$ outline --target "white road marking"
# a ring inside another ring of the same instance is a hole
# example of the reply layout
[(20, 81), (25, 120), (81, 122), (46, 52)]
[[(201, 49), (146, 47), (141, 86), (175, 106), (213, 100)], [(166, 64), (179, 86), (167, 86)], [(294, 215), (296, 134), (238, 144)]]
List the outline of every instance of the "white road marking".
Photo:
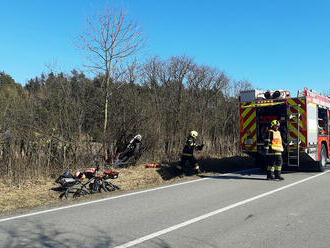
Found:
[[(116, 199), (140, 194), (154, 191), (168, 188), (182, 185), (186, 184), (193, 183), (209, 179), (211, 178), (202, 178), (200, 179), (199, 179), (168, 185), (154, 188), (135, 192), (130, 193), (117, 196), (110, 197), (92, 201), (77, 204), (66, 206), (50, 209), (31, 213), (27, 214), (10, 217), (2, 219), (0, 219), (0, 223), (12, 220), (28, 217), (43, 214), (57, 211), (76, 207), (92, 204)], [(231, 174), (242, 173), (255, 170), (256, 169), (249, 169), (247, 170), (240, 171), (224, 174), (221, 176)]]
[(125, 248), (133, 246), (162, 235), (173, 231), (178, 229), (200, 221), (206, 219), (210, 217), (226, 211), (243, 205), (278, 192), (289, 188), (307, 181), (323, 175), (326, 173), (330, 172), (330, 171), (326, 171), (326, 172), (321, 173), (301, 180), (282, 187), (263, 193), (253, 197), (233, 204), (208, 213), (189, 220), (178, 224), (159, 231), (150, 234), (140, 238), (131, 241), (115, 247), (113, 248)]

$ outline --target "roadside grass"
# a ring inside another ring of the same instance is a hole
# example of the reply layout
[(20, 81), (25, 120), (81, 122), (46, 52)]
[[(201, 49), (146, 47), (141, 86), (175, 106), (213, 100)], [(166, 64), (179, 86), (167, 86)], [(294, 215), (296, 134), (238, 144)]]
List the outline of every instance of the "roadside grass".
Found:
[[(60, 199), (59, 197), (62, 192), (56, 190), (59, 185), (55, 183), (55, 178), (48, 178), (27, 182), (21, 187), (9, 187), (0, 181), (0, 216), (16, 214), (31, 209), (65, 205), (87, 200), (110, 196), (119, 192), (123, 192), (139, 190), (166, 184), (169, 184), (200, 178), (196, 175), (180, 177), (174, 167), (178, 162), (173, 163), (160, 163), (158, 168), (145, 168), (145, 164), (141, 164), (126, 168), (114, 169), (119, 172), (119, 177), (111, 182), (119, 186), (121, 190), (108, 193), (104, 192), (100, 194), (94, 194), (78, 199)], [(218, 159), (212, 158), (200, 158), (199, 163), (203, 174), (218, 173), (224, 173), (252, 168), (254, 167), (254, 161), (247, 157), (234, 156), (236, 157)]]

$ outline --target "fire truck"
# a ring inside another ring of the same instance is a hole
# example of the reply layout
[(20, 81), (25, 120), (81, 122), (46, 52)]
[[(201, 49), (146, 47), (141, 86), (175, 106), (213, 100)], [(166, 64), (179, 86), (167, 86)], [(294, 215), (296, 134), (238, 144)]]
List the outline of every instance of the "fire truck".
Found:
[(283, 159), (283, 165), (290, 167), (307, 167), (323, 172), (329, 159), (330, 103), (330, 97), (318, 93), (305, 87), (304, 90), (299, 90), (296, 96), (291, 95), (290, 91), (284, 90), (267, 91), (253, 90), (241, 91), (239, 97), (240, 107), (240, 146), (244, 152), (254, 157), (258, 166), (262, 167), (266, 166), (264, 141), (266, 132), (269, 129), (271, 120), (278, 120), (280, 123), (280, 130), (284, 146)]

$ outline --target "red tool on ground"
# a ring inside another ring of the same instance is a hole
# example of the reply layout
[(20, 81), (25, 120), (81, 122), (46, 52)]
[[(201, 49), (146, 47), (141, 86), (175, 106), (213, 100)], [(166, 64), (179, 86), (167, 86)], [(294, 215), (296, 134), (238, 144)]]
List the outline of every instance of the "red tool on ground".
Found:
[(158, 164), (152, 163), (154, 164), (146, 163), (145, 167), (148, 168), (157, 168), (158, 166)]

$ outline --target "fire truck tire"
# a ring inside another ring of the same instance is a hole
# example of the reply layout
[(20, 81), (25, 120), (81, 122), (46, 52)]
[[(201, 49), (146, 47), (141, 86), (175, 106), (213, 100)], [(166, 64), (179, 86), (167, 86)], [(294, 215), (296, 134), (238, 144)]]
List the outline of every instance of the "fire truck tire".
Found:
[(320, 153), (320, 161), (318, 161), (317, 166), (317, 168), (319, 172), (323, 172), (325, 170), (327, 161), (327, 154), (326, 147), (323, 143), (321, 146)]

